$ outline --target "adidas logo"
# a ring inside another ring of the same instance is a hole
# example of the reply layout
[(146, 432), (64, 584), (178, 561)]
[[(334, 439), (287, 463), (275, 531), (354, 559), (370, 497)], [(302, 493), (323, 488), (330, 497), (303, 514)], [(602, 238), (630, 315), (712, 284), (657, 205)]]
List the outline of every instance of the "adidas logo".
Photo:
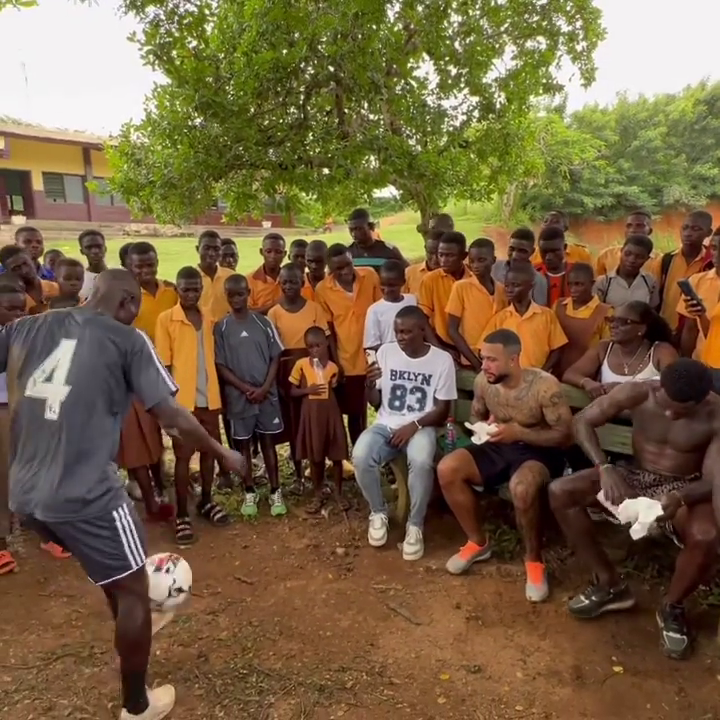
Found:
[(280, 419), (277, 417), (276, 417), (273, 422), (273, 424), (278, 424), (280, 423)]
[(244, 330), (243, 330), (240, 335), (240, 337), (249, 337), (248, 333)]

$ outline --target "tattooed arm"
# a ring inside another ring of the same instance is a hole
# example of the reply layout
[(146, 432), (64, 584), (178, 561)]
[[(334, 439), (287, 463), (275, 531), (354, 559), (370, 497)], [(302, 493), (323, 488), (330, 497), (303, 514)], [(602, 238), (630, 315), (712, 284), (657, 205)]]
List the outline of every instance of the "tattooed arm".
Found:
[(487, 421), (489, 417), (489, 412), (486, 403), (484, 395), (487, 387), (487, 383), (482, 373), (479, 373), (475, 379), (473, 389), (473, 398), (470, 418), (470, 422), (473, 423), (480, 421)]
[(518, 440), (532, 445), (546, 447), (566, 447), (572, 443), (572, 414), (559, 381), (554, 377), (548, 375), (539, 379), (536, 385), (535, 397), (541, 408), (547, 427), (531, 428), (518, 427)]

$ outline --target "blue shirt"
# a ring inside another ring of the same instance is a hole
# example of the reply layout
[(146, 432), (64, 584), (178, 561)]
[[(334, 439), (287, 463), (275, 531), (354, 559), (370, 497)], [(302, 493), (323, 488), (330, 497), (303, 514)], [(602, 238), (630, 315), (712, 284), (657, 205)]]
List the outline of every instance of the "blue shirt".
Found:
[[(35, 266), (38, 277), (42, 280), (55, 281), (55, 277), (53, 272), (48, 268), (36, 262)], [(0, 265), (0, 274), (5, 273), (5, 268)]]

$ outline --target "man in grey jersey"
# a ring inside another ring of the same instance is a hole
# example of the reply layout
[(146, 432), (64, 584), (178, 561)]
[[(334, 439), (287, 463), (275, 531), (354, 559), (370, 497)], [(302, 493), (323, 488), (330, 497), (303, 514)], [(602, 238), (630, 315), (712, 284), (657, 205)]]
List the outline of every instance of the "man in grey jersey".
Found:
[(228, 467), (242, 473), (245, 464), (240, 455), (213, 440), (191, 414), (174, 402), (176, 387), (145, 334), (129, 326), (139, 311), (140, 289), (135, 279), (125, 270), (115, 269), (102, 272), (86, 305), (19, 320), (0, 329), (0, 372), (6, 371), (12, 427), (10, 454), (10, 507), (47, 541), (54, 541), (68, 549), (106, 595), (116, 622), (115, 643), (120, 660), (123, 702), (120, 720), (159, 720), (169, 713), (175, 702), (175, 689), (169, 685), (147, 691), (146, 676), (151, 643), (152, 623), (145, 566), (146, 551), (143, 527), (118, 477), (114, 465), (122, 422), (134, 394), (165, 429), (172, 429), (200, 449), (216, 454)]

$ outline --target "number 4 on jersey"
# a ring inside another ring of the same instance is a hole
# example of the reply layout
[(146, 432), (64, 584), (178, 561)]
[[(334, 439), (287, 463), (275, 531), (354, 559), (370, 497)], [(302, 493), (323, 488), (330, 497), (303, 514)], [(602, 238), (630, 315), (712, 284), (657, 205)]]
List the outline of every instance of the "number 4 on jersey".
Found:
[(24, 395), (27, 397), (45, 400), (45, 419), (57, 422), (62, 404), (71, 390), (71, 386), (67, 384), (67, 378), (77, 344), (77, 339), (62, 339), (56, 349), (37, 367), (30, 377), (27, 383)]

